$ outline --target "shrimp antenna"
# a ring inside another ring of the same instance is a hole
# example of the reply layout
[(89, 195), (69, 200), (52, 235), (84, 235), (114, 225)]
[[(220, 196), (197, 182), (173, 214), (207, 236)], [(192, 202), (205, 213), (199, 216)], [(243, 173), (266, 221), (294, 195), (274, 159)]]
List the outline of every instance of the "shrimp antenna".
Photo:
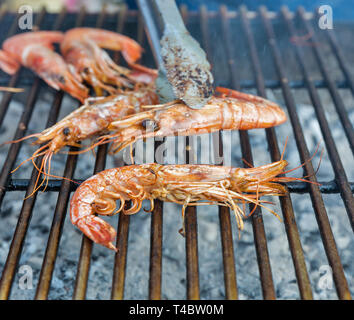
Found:
[(169, 107), (180, 103), (184, 104), (184, 102), (182, 100), (178, 99), (174, 100), (173, 100), (164, 104), (148, 105), (143, 105), (139, 107), (142, 109), (159, 109)]
[(322, 148), (321, 152), (320, 157), (317, 168), (316, 169), (314, 174), (316, 175), (319, 170), (321, 162), (322, 162), (322, 158), (324, 153), (324, 149)]
[(259, 183), (257, 184), (256, 195), (256, 203), (254, 205), (253, 209), (251, 211), (248, 216), (252, 216), (252, 215), (255, 211), (258, 206), (259, 202)]
[(37, 137), (41, 134), (39, 133), (33, 133), (35, 134), (28, 135), (19, 139), (5, 142), (1, 144), (0, 145), (1, 148), (2, 146), (8, 144), (12, 144), (20, 142), (26, 140), (30, 138)]
[(243, 158), (241, 159), (248, 167), (253, 168), (254, 166), (245, 159)]
[[(315, 151), (313, 155), (303, 163), (300, 165), (292, 169), (282, 172), (281, 174), (286, 174), (296, 170), (302, 167), (309, 162), (311, 162), (313, 158), (314, 158), (318, 151), (320, 143), (318, 143), (318, 144)], [(321, 158), (322, 156), (322, 151), (321, 153)]]
[[(310, 181), (305, 178), (307, 178), (313, 175), (316, 175), (320, 167), (324, 151), (322, 148), (319, 162), (315, 171), (312, 175), (307, 175), (301, 178), (291, 177), (276, 177), (271, 181), (282, 181), (286, 182), (293, 181), (301, 181), (317, 185), (322, 185), (319, 183), (314, 181)], [(320, 143), (319, 142), (314, 153), (311, 157), (302, 164), (294, 168), (287, 171), (282, 172), (281, 174), (285, 174), (293, 171), (303, 166), (308, 162), (312, 160), (317, 153), (319, 148)]]
[[(80, 184), (80, 183), (76, 181), (62, 176), (58, 176), (56, 175), (50, 174), (50, 171), (48, 171), (47, 169), (47, 172), (42, 170), (40, 167), (39, 169), (37, 165), (34, 161), (33, 163), (34, 166), (40, 174), (41, 173), (45, 175), (46, 177), (50, 177), (60, 179), (69, 181), (76, 184)], [(53, 154), (53, 152), (51, 156), (50, 157), (50, 161)], [(50, 170), (50, 163), (49, 164), (49, 170)]]
[(48, 173), (49, 175), (51, 168), (51, 161), (53, 154), (53, 152), (51, 152), (48, 157), (48, 171), (47, 169), (48, 174), (45, 174), (46, 184), (42, 192), (44, 192), (46, 189), (48, 185), (49, 181), (49, 177)]
[(283, 160), (286, 148), (288, 140), (288, 136), (287, 135), (285, 142), (283, 150), (281, 156), (280, 160)]
[[(28, 195), (25, 199), (29, 198), (37, 192), (42, 186), (45, 182), (45, 186), (42, 192), (44, 192), (46, 189), (48, 185), (49, 181), (49, 177), (53, 177), (55, 178), (67, 180), (74, 183), (79, 184), (79, 183), (75, 181), (65, 177), (62, 177), (50, 174), (51, 166), (51, 160), (54, 153), (48, 150), (41, 153), (36, 156), (37, 157), (44, 154), (44, 158), (42, 159), (40, 167), (38, 167), (38, 166), (34, 160), (36, 158), (34, 157), (31, 158), (33, 165), (36, 169), (38, 173), (35, 184), (34, 183), (34, 188), (30, 195)], [(43, 180), (39, 184), (40, 175), (43, 174), (44, 176)]]
[(38, 172), (38, 173), (34, 186), (33, 190), (30, 195), (29, 194), (26, 198), (25, 196), (25, 200), (29, 198), (36, 193), (43, 184), (44, 183), (44, 179), (38, 186), (38, 184), (42, 170), (43, 167), (45, 167), (47, 161), (48, 155), (48, 151), (41, 162), (40, 170), (38, 167), (37, 167), (34, 160), (32, 160), (33, 165), (34, 165)]
[(10, 172), (13, 173), (19, 169), (22, 165), (29, 161), (32, 161), (32, 163), (34, 159), (43, 155), (48, 151), (39, 152), (41, 151), (47, 147), (48, 147), (48, 144), (41, 147), (33, 153), (33, 155), (29, 158), (21, 162), (15, 169)]

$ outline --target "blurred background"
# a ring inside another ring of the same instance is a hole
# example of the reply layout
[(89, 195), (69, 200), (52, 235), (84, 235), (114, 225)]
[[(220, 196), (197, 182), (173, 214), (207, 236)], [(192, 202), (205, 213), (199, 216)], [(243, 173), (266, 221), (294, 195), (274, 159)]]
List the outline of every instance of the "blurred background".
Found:
[[(242, 4), (246, 4), (249, 10), (254, 10), (261, 5), (266, 5), (268, 9), (276, 11), (283, 5), (287, 5), (290, 10), (294, 10), (300, 5), (305, 7), (308, 11), (313, 12), (314, 9), (322, 5), (330, 5), (333, 10), (333, 19), (336, 21), (354, 20), (354, 0), (314, 0), (310, 1), (306, 0), (274, 0), (270, 1), (264, 0), (176, 0), (177, 5), (186, 4), (190, 10), (197, 10), (202, 3), (207, 6), (209, 10), (217, 10), (222, 3), (228, 6), (229, 10), (236, 8)], [(6, 3), (9, 9), (16, 10), (21, 4), (29, 4), (35, 10), (45, 5), (50, 12), (57, 12), (65, 5), (69, 11), (74, 11), (81, 7), (84, 3), (89, 12), (95, 12), (100, 10), (102, 5), (106, 5), (108, 10), (118, 10), (121, 5), (125, 3), (129, 8), (134, 9), (136, 8), (136, 0), (2, 0), (1, 3)]]

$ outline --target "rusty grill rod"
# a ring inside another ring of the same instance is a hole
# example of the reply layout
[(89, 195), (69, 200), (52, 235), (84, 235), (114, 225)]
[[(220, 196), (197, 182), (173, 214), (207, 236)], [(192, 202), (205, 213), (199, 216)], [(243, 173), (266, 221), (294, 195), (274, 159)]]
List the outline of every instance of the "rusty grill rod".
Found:
[(316, 36), (313, 30), (308, 21), (304, 16), (305, 15), (305, 11), (303, 7), (299, 7), (297, 13), (307, 33), (313, 35), (310, 39), (310, 43), (313, 43), (312, 48), (325, 81), (327, 85), (329, 91), (332, 97), (333, 101), (348, 140), (352, 153), (354, 153), (354, 132), (352, 123), (350, 121), (342, 99), (328, 70), (325, 62), (318, 46), (314, 44), (316, 41)]
[[(345, 205), (348, 216), (353, 230), (354, 230), (354, 205), (352, 192), (343, 166), (327, 121), (325, 116), (324, 109), (318, 94), (313, 85), (310, 74), (306, 68), (304, 56), (299, 46), (294, 46), (296, 55), (304, 77), (305, 81), (307, 84), (309, 92), (324, 139), (335, 175), (335, 179), (338, 186)], [(289, 20), (289, 11), (285, 6), (282, 10), (282, 14), (287, 26), (290, 36), (295, 36), (295, 28), (290, 18)]]
[[(73, 298), (75, 300), (80, 300), (85, 299), (86, 295), (88, 279), (90, 267), (91, 257), (92, 252), (93, 244), (92, 240), (85, 235), (82, 236), (82, 241), (79, 260), (77, 270), (76, 280), (74, 289)], [(102, 145), (98, 147), (93, 174), (96, 174), (101, 171), (105, 169), (106, 158), (107, 154), (107, 145)], [(103, 23), (104, 17), (106, 13), (103, 8), (96, 22), (96, 27), (99, 28), (101, 27)], [(77, 26), (82, 25), (83, 19), (77, 22)], [(81, 10), (84, 11), (84, 9)], [(84, 12), (83, 17), (84, 18)]]
[(326, 254), (330, 265), (332, 267), (334, 280), (339, 298), (342, 299), (350, 299), (350, 293), (338, 252), (325, 207), (320, 191), (318, 187), (314, 169), (311, 162), (306, 162), (310, 157), (302, 129), (296, 110), (295, 100), (287, 83), (287, 78), (285, 74), (280, 52), (277, 46), (274, 32), (271, 24), (267, 16), (267, 10), (263, 5), (259, 10), (259, 14), (266, 32), (268, 41), (273, 57), (277, 73), (282, 85), (282, 90), (288, 111), (294, 134), (300, 157), (302, 163), (305, 163), (304, 170), (310, 181), (315, 183), (310, 183), (310, 193), (316, 217), (319, 227)]
[[(218, 206), (218, 212), (220, 224), (220, 231), (223, 257), (224, 277), (225, 295), (228, 300), (238, 299), (237, 281), (233, 242), (230, 212), (229, 208), (222, 206)], [(208, 61), (212, 61), (210, 45), (208, 38), (209, 33), (208, 24), (208, 18), (206, 6), (201, 6), (200, 10), (202, 37), (202, 44), (205, 49), (208, 59)], [(218, 141), (219, 150), (214, 149), (214, 153), (223, 159), (223, 147), (222, 132), (216, 132), (212, 134), (213, 141)], [(223, 32), (224, 36), (228, 31), (225, 22)], [(221, 166), (224, 163), (220, 163)]]
[[(257, 207), (254, 212), (251, 218), (252, 220), (252, 225), (258, 264), (259, 268), (262, 291), (264, 299), (271, 300), (275, 299), (276, 297), (273, 279), (270, 262), (262, 214), (260, 207)], [(253, 165), (253, 157), (249, 137), (247, 131), (239, 131), (242, 155), (245, 160), (250, 164)], [(231, 84), (234, 89), (240, 90), (240, 85), (236, 76), (237, 72), (232, 55), (227, 57), (230, 73), (231, 71)], [(223, 41), (227, 47), (230, 42), (229, 37), (228, 25), (224, 20), (224, 28), (226, 32), (223, 36), (228, 37)], [(227, 11), (224, 8), (224, 13), (221, 17), (225, 20)], [(254, 205), (252, 203), (249, 207), (250, 212), (254, 209)], [(230, 55), (231, 50), (226, 48), (226, 53)]]
[[(306, 267), (303, 250), (301, 244), (299, 234), (296, 223), (290, 195), (288, 194), (280, 198), (280, 202), (283, 214), (284, 222), (293, 261), (301, 298), (304, 299), (313, 299), (312, 292), (308, 274)], [(240, 6), (240, 15), (242, 26), (246, 36), (253, 68), (254, 74), (256, 78), (257, 88), (258, 94), (267, 99), (264, 83), (263, 72), (262, 72), (254, 38), (247, 17), (247, 10), (245, 6)], [(274, 128), (270, 128), (265, 130), (272, 161), (280, 161), (280, 154), (277, 139)]]
[[(186, 264), (186, 278), (187, 282), (186, 291), (186, 296), (188, 300), (196, 300), (200, 299), (200, 289), (199, 272), (198, 249), (198, 235), (197, 212), (197, 208), (194, 206), (188, 206), (185, 211), (184, 223), (185, 233)], [(186, 160), (185, 158), (187, 164), (192, 163), (192, 156), (191, 147), (192, 137), (186, 137)], [(181, 16), (187, 28), (189, 19), (189, 13), (186, 6), (182, 6)]]
[[(220, 230), (222, 250), (223, 259), (224, 279), (225, 293), (226, 299), (231, 300), (238, 299), (237, 279), (236, 272), (232, 231), (232, 227), (229, 207), (219, 206), (218, 211), (220, 226)], [(204, 47), (206, 48), (207, 54), (210, 54), (210, 50), (208, 38), (205, 35), (209, 33), (207, 21), (207, 11), (204, 5), (200, 10), (202, 19), (203, 41)], [(219, 147), (217, 151), (214, 146), (214, 153), (222, 159), (224, 158), (223, 146), (222, 131), (220, 132), (212, 133), (212, 137)], [(225, 36), (228, 31), (225, 23), (223, 23), (223, 32)], [(210, 62), (212, 57), (208, 57)], [(223, 166), (223, 161), (219, 164)], [(225, 22), (223, 18), (221, 22)]]
[[(150, 300), (160, 300), (162, 292), (162, 257), (163, 235), (163, 202), (159, 200), (154, 200), (154, 209), (151, 214), (150, 239), (150, 258), (149, 273), (148, 296)], [(142, 13), (139, 10), (138, 17), (138, 22), (137, 39), (140, 44), (143, 45), (147, 36), (151, 48), (154, 48), (153, 53), (154, 62), (156, 68), (159, 64), (159, 57), (153, 44), (153, 40), (148, 27), (145, 23)], [(164, 140), (154, 142), (154, 152), (162, 144)], [(145, 27), (145, 32), (144, 31), (144, 25)], [(156, 162), (155, 156), (154, 158)]]
[[(16, 268), (19, 260), (32, 214), (33, 209), (36, 199), (36, 193), (35, 195), (24, 200), (16, 228), (4, 268), (0, 282), (0, 299), (7, 299), (10, 293)], [(18, 139), (24, 136), (35, 105), (39, 90), (41, 80), (36, 78), (29, 95), (28, 103), (20, 120), (15, 136), (14, 140)], [(11, 145), (10, 150), (1, 174), (2, 178), (4, 174), (9, 175), (18, 155), (21, 143)], [(61, 98), (60, 96), (55, 101), (53, 107), (48, 116), (47, 127), (55, 123), (59, 112)], [(26, 197), (30, 195), (34, 189), (35, 182), (39, 174), (35, 167), (32, 172), (30, 182), (26, 192)], [(45, 15), (46, 11), (43, 9), (37, 19), (36, 25), (39, 26)], [(36, 159), (36, 164), (38, 165), (43, 157), (41, 157)], [(62, 16), (58, 16), (57, 21), (61, 21)], [(3, 191), (1, 200), (3, 199), (5, 191), (4, 193)]]
[[(27, 102), (27, 103), (17, 127), (17, 130), (14, 136), (14, 140), (20, 139), (25, 135), (29, 121), (30, 121), (41, 82), (37, 77), (31, 88)], [(17, 158), (22, 142), (18, 143), (12, 144), (10, 148), (0, 174), (0, 207), (6, 192), (6, 185), (13, 167)], [(9, 104), (13, 93), (5, 93), (4, 97), (1, 103), (0, 120), (0, 127), (8, 109)], [(15, 86), (19, 75), (22, 69), (21, 67), (20, 70), (14, 74), (11, 78), (9, 85)], [(45, 15), (45, 10), (43, 9), (38, 16), (35, 25), (39, 26)], [(19, 15), (15, 18), (16, 23), (13, 24), (10, 29), (9, 34), (12, 35), (16, 32), (18, 26), (17, 22)]]
[[(54, 268), (62, 230), (66, 213), (66, 208), (68, 203), (70, 192), (70, 184), (72, 183), (64, 179), (61, 185), (50, 231), (46, 249), (44, 256), (41, 270), (35, 296), (35, 299), (40, 300), (47, 299), (50, 287), (52, 275)], [(76, 166), (76, 156), (69, 155), (64, 171), (64, 177), (72, 177)], [(55, 93), (54, 107), (57, 108), (59, 113), (64, 93), (61, 91)], [(63, 9), (53, 29), (58, 29), (66, 15), (66, 10)], [(51, 124), (47, 126), (53, 125)]]
[[(344, 75), (345, 75), (346, 81), (353, 95), (354, 95), (354, 80), (348, 68), (349, 64), (344, 57), (344, 55), (339, 45), (338, 44), (336, 39), (334, 35), (335, 34), (333, 30), (328, 29), (325, 33), (330, 44), (332, 48), (332, 51), (335, 55), (339, 64), (340, 68), (341, 68)], [(317, 13), (317, 19), (318, 17), (318, 11)]]
[[(63, 179), (59, 192), (56, 206), (50, 231), (46, 249), (44, 256), (41, 270), (35, 296), (35, 299), (40, 300), (47, 299), (49, 293), (52, 276), (59, 246), (61, 234), (66, 214), (66, 209), (68, 204), (71, 188), (71, 182)], [(76, 166), (77, 160), (77, 156), (73, 155), (68, 155), (63, 175), (65, 178), (72, 179)], [(56, 93), (56, 98), (61, 96), (60, 103), (62, 100), (63, 92)], [(66, 11), (64, 9), (61, 13), (63, 20), (66, 15)], [(82, 19), (82, 13), (78, 15), (78, 20)], [(77, 150), (77, 148), (71, 148), (71, 150)]]
[[(27, 179), (15, 178), (17, 179), (9, 179), (5, 187), (6, 191), (26, 191), (29, 184), (29, 180)], [(290, 181), (292, 182), (282, 183), (288, 187), (290, 193), (304, 194), (309, 192), (308, 183), (299, 181)], [(319, 189), (321, 193), (326, 194), (336, 194), (340, 192), (340, 190), (335, 180), (330, 181), (319, 181)], [(43, 185), (38, 191), (50, 192), (54, 191), (57, 192), (61, 189), (62, 182), (61, 180), (53, 179), (48, 179), (48, 185), (45, 190)], [(72, 179), (76, 182), (70, 184), (70, 192), (75, 191), (78, 187), (78, 185), (85, 181), (81, 179)], [(351, 192), (354, 192), (354, 182), (348, 182)]]
[[(162, 248), (163, 240), (162, 242), (163, 230), (163, 202), (156, 199), (154, 201), (154, 209), (151, 214), (150, 241), (150, 257), (149, 274), (148, 295), (150, 300), (157, 300), (161, 299), (162, 273)], [(158, 54), (158, 48), (156, 48), (157, 43), (155, 41), (154, 35), (150, 33), (149, 27), (151, 27), (149, 23), (143, 19), (143, 15), (139, 10), (138, 15), (138, 19), (137, 40), (142, 46), (145, 41), (145, 34), (148, 39), (150, 47), (152, 51), (155, 64), (155, 67), (159, 65), (160, 58)], [(164, 142), (163, 141), (154, 141), (154, 152)], [(145, 4), (139, 1), (139, 5), (143, 5)], [(125, 245), (127, 246), (127, 241), (125, 241)], [(157, 160), (154, 155), (155, 162)], [(145, 32), (143, 31), (145, 26)], [(122, 292), (121, 297), (124, 293)]]
[[(113, 274), (111, 295), (111, 299), (120, 300), (124, 299), (124, 291), (125, 277), (127, 256), (130, 216), (128, 215), (120, 214), (117, 229), (117, 237), (116, 246), (118, 250), (115, 256), (114, 270)], [(117, 28), (117, 32), (122, 33), (124, 29), (124, 25), (126, 20), (127, 7), (125, 5), (118, 14)], [(118, 52), (113, 60), (118, 61)]]

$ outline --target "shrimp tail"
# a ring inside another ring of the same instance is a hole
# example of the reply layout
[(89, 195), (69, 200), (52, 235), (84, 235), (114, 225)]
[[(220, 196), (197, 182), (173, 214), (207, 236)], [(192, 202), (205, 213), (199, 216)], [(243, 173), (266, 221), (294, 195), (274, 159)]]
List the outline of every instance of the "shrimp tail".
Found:
[(0, 147), (5, 146), (3, 145), (18, 143), (25, 140), (32, 138), (38, 138), (40, 135), (40, 133), (36, 133), (34, 134), (28, 135), (16, 140), (7, 141), (2, 143), (1, 145), (0, 143)]
[(91, 216), (86, 216), (82, 218), (77, 221), (76, 226), (88, 237), (93, 241), (104, 246), (117, 252), (117, 248), (113, 245), (112, 241), (116, 238), (116, 232), (114, 228), (109, 224), (102, 219), (96, 216), (90, 215)]

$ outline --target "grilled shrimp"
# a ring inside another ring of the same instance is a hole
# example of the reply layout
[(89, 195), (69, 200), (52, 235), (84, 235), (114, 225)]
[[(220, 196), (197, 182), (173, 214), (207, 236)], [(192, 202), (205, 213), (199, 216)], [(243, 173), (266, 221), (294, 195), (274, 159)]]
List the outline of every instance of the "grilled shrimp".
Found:
[[(33, 153), (32, 157), (21, 163), (14, 171), (30, 159), (39, 172), (45, 174), (45, 178), (38, 186), (39, 174), (33, 193), (35, 193), (51, 175), (50, 172), (51, 157), (65, 146), (73, 146), (80, 147), (79, 142), (105, 132), (109, 123), (122, 117), (136, 112), (142, 104), (158, 103), (158, 97), (152, 89), (146, 88), (138, 91), (127, 92), (112, 96), (91, 98), (86, 99), (85, 104), (73, 112), (51, 127), (46, 129), (40, 133), (30, 135), (18, 140), (7, 143), (15, 143), (30, 138), (38, 138), (32, 143), (35, 145), (42, 145)], [(40, 156), (44, 156), (39, 168), (35, 163), (34, 159)]]
[[(219, 96), (214, 96), (202, 109), (193, 109), (181, 102), (171, 102), (165, 105), (151, 106), (150, 110), (130, 115), (111, 123), (108, 128), (114, 133), (100, 137), (95, 145), (113, 142), (112, 151), (117, 152), (129, 145), (142, 138), (171, 136), (178, 135), (182, 136), (214, 132), (220, 130), (246, 130), (258, 128), (268, 128), (281, 124), (287, 120), (286, 116), (283, 110), (276, 104), (260, 97), (247, 94), (232, 90), (217, 87), (216, 91), (220, 93)], [(152, 121), (153, 125), (154, 131), (146, 131), (146, 121)]]
[[(95, 89), (97, 95), (102, 95), (102, 89), (112, 94), (116, 93), (116, 87), (130, 87), (139, 82), (153, 82), (157, 75), (157, 71), (136, 64), (136, 62), (141, 56), (143, 50), (139, 44), (129, 37), (107, 30), (92, 28), (75, 28), (66, 32), (63, 42), (61, 44), (61, 51), (67, 63), (71, 65), (81, 77)], [(121, 52), (127, 62), (134, 70), (118, 66), (102, 48), (109, 49)]]
[[(295, 168), (285, 172), (284, 170), (288, 163), (282, 159), (280, 161), (259, 167), (247, 168), (239, 168), (210, 165), (161, 165), (156, 163), (139, 165), (134, 165), (117, 168), (107, 169), (91, 177), (81, 184), (75, 192), (70, 203), (70, 216), (72, 223), (93, 241), (116, 251), (116, 249), (112, 242), (116, 235), (116, 229), (95, 214), (108, 216), (121, 212), (128, 215), (137, 213), (141, 209), (143, 200), (149, 200), (151, 204), (150, 213), (153, 209), (155, 199), (176, 203), (182, 205), (183, 232), (184, 228), (184, 214), (186, 206), (207, 205), (216, 205), (227, 206), (234, 212), (239, 230), (243, 229), (243, 219), (252, 214), (254, 210), (247, 216), (239, 206), (248, 203), (263, 207), (277, 216), (275, 212), (264, 206), (265, 201), (261, 201), (260, 197), (267, 195), (280, 196), (286, 193), (285, 187), (278, 183), (296, 180), (308, 181), (303, 179), (291, 177), (278, 177), (276, 176), (298, 169)], [(133, 201), (131, 207), (127, 208), (125, 203), (129, 200)], [(118, 209), (116, 203), (117, 199), (121, 200)]]
[(0, 68), (8, 74), (14, 74), (19, 68), (22, 65), (29, 68), (56, 90), (64, 90), (82, 102), (88, 97), (88, 90), (81, 82), (80, 76), (70, 69), (61, 56), (54, 51), (53, 43), (57, 43), (62, 41), (64, 36), (63, 33), (54, 31), (38, 31), (36, 32), (28, 32), (16, 35), (8, 39), (3, 43), (2, 50), (0, 50)]

